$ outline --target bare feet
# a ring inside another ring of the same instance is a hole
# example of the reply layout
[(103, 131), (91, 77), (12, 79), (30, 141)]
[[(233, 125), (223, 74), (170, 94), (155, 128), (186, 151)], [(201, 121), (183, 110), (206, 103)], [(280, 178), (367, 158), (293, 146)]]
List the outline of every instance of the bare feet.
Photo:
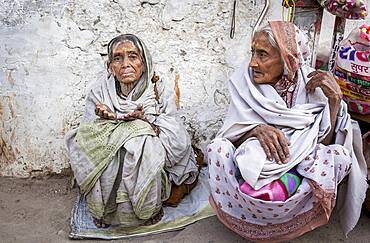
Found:
[(93, 218), (93, 221), (95, 225), (99, 228), (106, 228), (110, 226), (109, 224), (102, 223), (104, 222), (102, 221), (104, 220), (100, 219)]
[(155, 224), (159, 222), (162, 218), (164, 214), (163, 208), (161, 208), (159, 212), (151, 218), (152, 224)]
[[(145, 227), (146, 226), (152, 225), (158, 223), (162, 218), (164, 214), (163, 208), (161, 208), (159, 212), (151, 218), (144, 223)], [(105, 224), (102, 219), (99, 219), (93, 218), (93, 221), (96, 226), (96, 227), (101, 228), (107, 228), (111, 225), (108, 224)]]
[(164, 214), (163, 209), (162, 207), (159, 212), (143, 224), (146, 226), (153, 225), (159, 222), (162, 218)]

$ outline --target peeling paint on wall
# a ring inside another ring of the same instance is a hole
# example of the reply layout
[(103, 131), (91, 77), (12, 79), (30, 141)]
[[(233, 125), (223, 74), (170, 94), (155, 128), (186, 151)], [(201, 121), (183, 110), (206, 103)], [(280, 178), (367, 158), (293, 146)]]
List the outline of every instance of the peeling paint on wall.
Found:
[[(67, 131), (77, 126), (84, 109), (84, 102), (86, 91), (89, 85), (105, 72), (106, 45), (111, 38), (122, 33), (135, 33), (143, 39), (151, 51), (156, 71), (165, 81), (170, 88), (174, 88), (174, 82), (177, 72), (180, 78), (178, 85), (181, 95), (179, 105), (179, 113), (193, 139), (194, 144), (203, 149), (219, 130), (228, 104), (227, 78), (249, 55), (250, 34), (265, 0), (239, 1), (236, 19), (236, 30), (234, 39), (229, 39), (232, 9), (232, 1), (226, 0), (213, 1), (207, 0), (109, 0), (87, 1), (67, 0), (45, 1), (19, 0), (2, 0), (0, 8), (0, 77), (0, 175), (21, 177), (40, 176), (52, 173), (60, 173), (69, 167), (64, 144), (64, 137)], [(270, 19), (279, 19), (281, 14), (279, 1), (272, 1), (271, 10), (265, 18)]]
[(8, 144), (6, 142), (1, 136), (0, 138), (0, 160), (7, 164), (12, 163), (15, 159), (15, 155), (11, 146)]

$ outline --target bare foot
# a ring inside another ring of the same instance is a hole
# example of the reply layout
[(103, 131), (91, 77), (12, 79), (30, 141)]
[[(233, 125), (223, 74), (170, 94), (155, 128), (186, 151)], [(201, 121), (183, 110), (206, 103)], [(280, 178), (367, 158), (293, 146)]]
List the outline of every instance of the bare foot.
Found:
[(164, 214), (163, 209), (162, 207), (159, 212), (155, 215), (150, 218), (150, 219), (143, 224), (146, 226), (153, 225), (159, 222), (162, 218)]
[(164, 214), (163, 208), (161, 208), (159, 212), (151, 218), (152, 224), (155, 224), (159, 222), (162, 218)]
[(100, 219), (93, 218), (93, 221), (95, 225), (99, 228), (106, 228), (110, 226), (109, 224), (102, 223), (104, 222), (102, 221), (104, 220)]

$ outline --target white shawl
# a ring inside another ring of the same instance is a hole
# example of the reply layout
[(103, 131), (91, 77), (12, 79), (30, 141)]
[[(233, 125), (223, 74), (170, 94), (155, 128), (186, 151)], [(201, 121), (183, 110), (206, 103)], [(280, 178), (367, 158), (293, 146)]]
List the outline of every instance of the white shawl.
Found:
[(278, 178), (300, 162), (310, 153), (312, 152), (318, 141), (326, 135), (330, 128), (330, 124), (329, 107), (325, 97), (321, 90), (317, 90), (314, 94), (310, 95), (307, 94), (304, 87), (307, 81), (306, 76), (311, 70), (309, 67), (301, 68), (298, 74), (298, 87), (297, 96), (298, 98), (292, 108), (288, 108), (285, 102), (279, 95), (271, 85), (255, 85), (250, 76), (249, 70), (245, 68), (245, 63), (230, 79), (229, 86), (231, 99), (231, 103), (224, 124), (219, 133), (218, 136), (226, 138), (233, 142), (237, 140), (245, 133), (252, 129), (259, 124), (269, 124), (281, 129), (292, 145), (289, 146), (291, 156), (288, 163), (280, 165), (273, 161), (267, 160), (266, 156), (260, 144), (257, 139), (253, 137), (248, 139), (241, 145), (245, 148), (244, 153), (250, 153), (250, 162), (246, 163), (239, 163), (237, 154), (235, 159), (243, 177), (253, 188), (258, 189)]
[[(307, 76), (313, 69), (307, 66), (302, 66), (297, 73), (298, 77), (296, 98), (293, 102), (292, 108), (288, 108), (284, 101), (271, 85), (256, 85), (252, 79), (252, 75), (248, 69), (247, 62), (235, 72), (230, 79), (229, 86), (231, 100), (229, 109), (223, 126), (217, 136), (226, 138), (235, 143), (239, 138), (259, 124), (268, 124), (280, 129), (290, 142), (290, 160), (285, 164), (280, 165), (273, 161), (267, 160), (265, 153), (258, 140), (253, 137), (246, 140), (241, 146), (242, 153), (234, 154), (234, 160), (239, 168), (243, 177), (253, 188), (258, 189), (278, 178), (300, 162), (313, 151), (316, 145), (324, 138), (330, 129), (330, 117), (328, 101), (321, 89), (317, 89), (311, 95), (306, 92), (305, 86), (308, 81)], [(335, 130), (335, 138), (334, 143), (342, 145), (352, 153), (352, 168), (348, 178), (347, 188), (339, 191), (339, 208), (341, 215), (341, 223), (346, 234), (355, 226), (359, 218), (361, 206), (365, 196), (367, 186), (366, 177), (366, 164), (362, 152), (361, 136), (357, 123), (351, 120), (347, 110), (346, 104), (342, 101), (340, 111), (338, 112)], [(249, 160), (239, 160), (241, 156)]]

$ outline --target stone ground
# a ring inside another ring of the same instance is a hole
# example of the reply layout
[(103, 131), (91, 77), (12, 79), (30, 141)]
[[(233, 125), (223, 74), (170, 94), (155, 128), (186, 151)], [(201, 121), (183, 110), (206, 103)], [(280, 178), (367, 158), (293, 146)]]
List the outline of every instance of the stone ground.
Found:
[[(42, 180), (36, 179), (16, 179), (0, 177), (0, 242), (10, 243), (11, 242), (44, 243), (53, 242), (77, 242), (68, 239), (69, 225), (69, 218), (71, 209), (76, 197), (77, 189), (70, 189), (70, 177), (54, 177)], [(189, 226), (184, 230), (147, 237), (135, 238), (127, 240), (117, 240), (113, 242), (195, 242), (199, 243), (204, 242), (212, 243), (221, 242), (247, 242), (226, 228), (218, 221), (216, 217), (212, 217), (193, 224)], [(363, 214), (356, 228), (352, 231), (347, 239), (344, 236), (336, 219), (331, 219), (330, 223), (300, 237), (292, 242), (370, 242), (370, 219), (367, 215)], [(108, 242), (100, 240), (84, 240), (85, 243)]]

